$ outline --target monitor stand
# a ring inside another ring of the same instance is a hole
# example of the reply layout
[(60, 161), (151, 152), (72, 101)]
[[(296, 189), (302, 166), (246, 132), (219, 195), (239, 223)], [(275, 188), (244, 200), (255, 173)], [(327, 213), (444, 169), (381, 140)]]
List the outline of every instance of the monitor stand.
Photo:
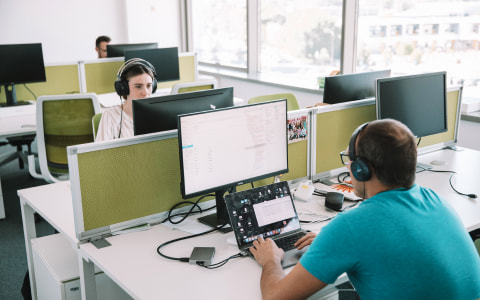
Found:
[(1, 107), (16, 106), (33, 104), (28, 101), (17, 101), (16, 91), (15, 86), (15, 84), (5, 84), (4, 86), (6, 97), (6, 103), (1, 103), (0, 106)]
[(217, 213), (210, 214), (202, 217), (198, 218), (198, 221), (203, 224), (207, 225), (213, 228), (217, 228), (222, 225), (227, 224), (219, 230), (225, 233), (232, 231), (231, 224), (230, 226), (229, 218), (225, 202), (223, 197), (226, 191), (227, 190), (215, 191), (216, 205)]

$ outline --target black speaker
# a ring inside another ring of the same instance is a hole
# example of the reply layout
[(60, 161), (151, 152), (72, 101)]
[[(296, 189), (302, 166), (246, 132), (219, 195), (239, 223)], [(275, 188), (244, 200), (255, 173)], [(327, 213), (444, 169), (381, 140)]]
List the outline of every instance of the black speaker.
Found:
[(132, 68), (136, 66), (141, 65), (145, 67), (151, 71), (153, 75), (152, 82), (152, 93), (155, 93), (157, 86), (156, 73), (155, 69), (152, 64), (145, 60), (138, 58), (133, 58), (124, 62), (117, 73), (117, 78), (114, 84), (115, 90), (118, 95), (122, 97), (128, 95), (130, 91), (129, 90), (128, 81), (124, 78), (124, 74), (125, 74)]
[(364, 123), (355, 130), (350, 140), (349, 145), (349, 152), (348, 152), (350, 160), (350, 169), (353, 177), (357, 180), (362, 182), (370, 179), (371, 175), (371, 171), (369, 166), (367, 162), (363, 159), (356, 156), (355, 151), (355, 146), (357, 138), (359, 134), (369, 123)]

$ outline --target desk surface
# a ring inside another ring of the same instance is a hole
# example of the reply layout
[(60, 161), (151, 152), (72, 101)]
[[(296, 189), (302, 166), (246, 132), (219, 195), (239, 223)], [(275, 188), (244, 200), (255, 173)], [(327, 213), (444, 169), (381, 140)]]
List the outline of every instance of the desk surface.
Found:
[[(453, 186), (459, 191), (466, 194), (473, 193), (480, 197), (480, 187), (478, 178), (478, 174), (480, 163), (480, 152), (474, 150), (462, 148), (458, 148), (458, 151), (446, 149), (425, 154), (418, 156), (418, 161), (427, 164), (435, 163), (433, 170), (438, 170), (455, 171), (456, 173), (452, 180)], [(472, 199), (458, 194), (450, 187), (449, 180), (451, 173), (439, 173), (424, 171), (417, 174), (416, 181), (419, 185), (430, 188), (447, 200), (459, 215), (466, 229), (469, 231), (480, 228), (480, 198)]]
[(29, 134), (36, 134), (36, 104), (31, 105), (25, 105), (9, 107), (4, 107), (0, 108), (0, 138), (8, 137), (13, 136), (19, 136)]
[[(210, 270), (194, 265), (168, 260), (159, 256), (155, 250), (161, 243), (189, 233), (163, 225), (157, 225), (148, 230), (106, 238), (113, 246), (97, 249), (92, 243), (80, 244), (79, 253), (85, 262), (92, 263), (101, 269), (122, 288), (134, 298), (145, 299), (173, 298), (178, 299), (188, 298), (205, 299), (261, 299), (259, 284), (261, 269), (251, 257), (235, 258), (219, 269)], [(68, 182), (62, 182), (18, 191), (22, 200), (28, 204), (74, 244), (76, 240), (75, 233), (70, 188)], [(418, 161), (427, 163), (434, 161), (446, 163), (434, 167), (438, 170), (449, 170), (458, 172), (452, 181), (456, 189), (465, 193), (475, 193), (480, 195), (480, 188), (476, 173), (480, 164), (480, 152), (467, 149), (459, 149), (462, 151), (445, 150), (437, 151), (419, 156)], [(431, 188), (446, 199), (458, 213), (468, 231), (480, 228), (480, 200), (459, 195), (452, 190), (448, 182), (450, 173), (421, 172), (417, 174), (417, 184)], [(189, 257), (194, 246), (212, 246), (216, 248), (215, 263), (239, 252), (237, 246), (228, 241), (233, 238), (233, 234), (212, 233), (200, 238), (194, 238), (164, 247), (161, 252), (174, 257)], [(313, 207), (321, 214), (322, 202), (313, 200), (309, 203), (299, 203), (296, 210), (300, 210), (306, 206)], [(314, 225), (312, 231), (319, 231), (324, 223)], [(84, 276), (92, 276), (87, 270)]]

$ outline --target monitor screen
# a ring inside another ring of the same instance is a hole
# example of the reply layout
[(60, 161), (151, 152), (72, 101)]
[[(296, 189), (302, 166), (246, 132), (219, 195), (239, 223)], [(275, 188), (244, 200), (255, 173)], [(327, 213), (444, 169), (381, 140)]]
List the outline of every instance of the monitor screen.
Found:
[(15, 84), (21, 83), (46, 82), (46, 76), (41, 43), (34, 43), (32, 44), (18, 44), (0, 45), (0, 84), (5, 85), (5, 88), (7, 100), (7, 105), (17, 105), (15, 89)]
[(376, 97), (375, 96), (376, 84), (376, 79), (381, 78), (390, 77), (391, 70), (384, 70), (380, 71), (376, 71), (344, 75), (330, 76), (325, 78), (325, 82), (323, 96), (323, 102), (329, 104), (334, 104)]
[(377, 79), (376, 110), (378, 120), (379, 119), (391, 118), (402, 122), (411, 130), (416, 137), (421, 137), (443, 132), (447, 131), (446, 78), (446, 72), (437, 72), (414, 75)]
[(178, 116), (178, 137), (180, 156), (181, 182), (181, 190), (183, 198), (188, 198), (212, 192), (216, 192), (217, 214), (217, 224), (228, 222), (228, 215), (226, 211), (223, 196), (226, 191), (232, 191), (236, 186), (288, 172), (287, 127), (287, 104), (286, 99), (267, 102)]
[(208, 90), (163, 96), (134, 100), (132, 103), (133, 114), (134, 134), (137, 135), (176, 129), (178, 125), (177, 115), (210, 110), (229, 107), (233, 106), (233, 87), (226, 88), (212, 89)]
[(111, 58), (112, 57), (124, 57), (125, 55), (125, 51), (134, 50), (149, 49), (153, 49), (158, 48), (158, 43), (137, 43), (135, 44), (107, 44), (107, 57)]
[(147, 61), (151, 63), (155, 69), (156, 73), (156, 78), (158, 82), (172, 81), (180, 79), (178, 49), (177, 47), (173, 47), (169, 48), (146, 49), (140, 50), (127, 50), (125, 53), (125, 61), (132, 58), (140, 58)]

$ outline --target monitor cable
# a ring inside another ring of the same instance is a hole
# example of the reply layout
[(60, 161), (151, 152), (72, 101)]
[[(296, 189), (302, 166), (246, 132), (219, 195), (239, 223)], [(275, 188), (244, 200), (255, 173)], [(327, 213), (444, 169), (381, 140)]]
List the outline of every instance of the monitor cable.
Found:
[(476, 199), (478, 196), (476, 194), (472, 193), (464, 193), (457, 190), (454, 186), (452, 182), (453, 177), (455, 176), (457, 172), (456, 171), (444, 170), (436, 170), (428, 169), (420, 167), (421, 168), (425, 171), (441, 173), (451, 173), (451, 175), (449, 179), (449, 184), (453, 191), (460, 195), (465, 196), (471, 199)]
[[(206, 194), (201, 197), (196, 201), (195, 202), (189, 201), (184, 201), (177, 203), (169, 210), (167, 218), (160, 222), (160, 223), (164, 223), (168, 221), (173, 224), (178, 224), (184, 221), (189, 216), (197, 213), (201, 213), (212, 209), (216, 207), (214, 206), (210, 207), (203, 210), (202, 209), (199, 205), (198, 203), (206, 197), (211, 196), (215, 197), (215, 195), (213, 194)], [(192, 204), (192, 206), (189, 210), (188, 212), (173, 214), (173, 211), (180, 206), (185, 205), (187, 204)], [(183, 217), (179, 220), (173, 220), (174, 217), (177, 217), (181, 216)], [(197, 211), (193, 211), (196, 206), (198, 209)]]

